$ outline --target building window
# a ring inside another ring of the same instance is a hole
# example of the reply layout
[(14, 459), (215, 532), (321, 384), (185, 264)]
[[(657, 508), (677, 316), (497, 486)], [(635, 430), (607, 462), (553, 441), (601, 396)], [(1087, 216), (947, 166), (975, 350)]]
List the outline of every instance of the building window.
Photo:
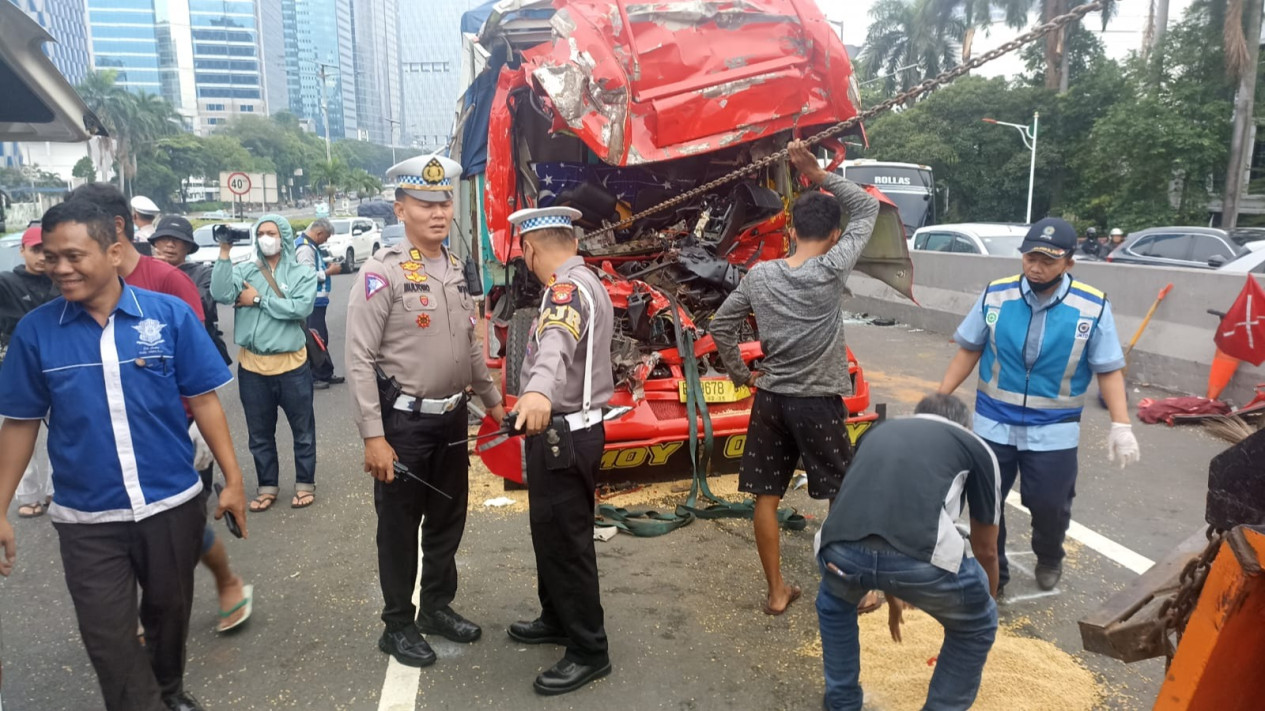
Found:
[(221, 123), (222, 119), (216, 118), (206, 118), (206, 125), (216, 125)]
[(254, 112), (254, 107), (250, 104), (244, 104), (240, 106), (240, 111), (244, 113)]
[(206, 104), (206, 111), (225, 111), (225, 105), (223, 104)]
[(408, 73), (447, 73), (451, 71), (450, 66), (450, 62), (409, 62), (403, 64), (404, 71)]

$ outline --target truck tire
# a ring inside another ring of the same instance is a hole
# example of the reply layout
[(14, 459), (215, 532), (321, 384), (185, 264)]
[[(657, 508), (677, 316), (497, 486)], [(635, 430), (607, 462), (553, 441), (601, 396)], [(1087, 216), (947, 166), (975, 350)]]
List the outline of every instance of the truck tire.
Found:
[(514, 312), (509, 323), (507, 335), (507, 341), (503, 369), (506, 393), (518, 397), (521, 393), (520, 372), (531, 336), (531, 328), (537, 310), (529, 308), (520, 308)]

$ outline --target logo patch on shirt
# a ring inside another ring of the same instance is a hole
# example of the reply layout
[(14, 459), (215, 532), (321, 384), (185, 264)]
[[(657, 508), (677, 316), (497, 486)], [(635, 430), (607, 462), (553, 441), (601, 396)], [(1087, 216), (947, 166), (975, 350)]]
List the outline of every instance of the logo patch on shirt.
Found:
[(417, 316), (416, 322), (419, 328), (428, 328), (431, 323), (431, 317), (427, 314), (421, 314)]
[(138, 343), (139, 345), (151, 348), (164, 342), (162, 335), (162, 331), (166, 325), (152, 318), (148, 318), (141, 321), (133, 327), (138, 333)]
[(575, 288), (574, 284), (557, 284), (551, 287), (551, 299), (552, 303), (560, 305), (570, 304)]
[(1081, 340), (1089, 339), (1093, 326), (1093, 320), (1081, 318), (1078, 322), (1076, 329), (1076, 339)]
[(388, 281), (382, 276), (375, 273), (366, 273), (365, 278), (365, 296), (366, 300), (370, 299), (374, 294), (384, 289), (388, 286)]
[(427, 280), (427, 276), (424, 274), (413, 272), (407, 272), (405, 275), (406, 279), (411, 282), (418, 283), (424, 282)]
[(998, 309), (990, 307), (986, 313), (985, 320), (987, 324), (991, 326), (996, 324), (999, 318)]
[(413, 261), (407, 261), (400, 264), (401, 268), (407, 272), (417, 271), (422, 267), (421, 263)]

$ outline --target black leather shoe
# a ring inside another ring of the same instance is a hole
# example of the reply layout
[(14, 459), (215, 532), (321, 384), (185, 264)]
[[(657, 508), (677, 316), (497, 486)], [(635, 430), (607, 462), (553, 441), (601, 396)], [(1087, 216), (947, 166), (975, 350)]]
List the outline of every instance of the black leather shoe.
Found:
[(426, 667), (436, 662), (436, 655), (415, 627), (409, 626), (403, 629), (392, 631), (385, 631), (381, 637), (378, 644), (381, 651), (391, 655), (401, 664), (412, 667)]
[(437, 634), (457, 643), (470, 643), (479, 639), (481, 635), (481, 628), (458, 614), (448, 606), (439, 610), (428, 612), (420, 611), (417, 620), (417, 629), (426, 634)]
[(519, 621), (511, 624), (507, 631), (509, 637), (519, 642), (527, 644), (555, 644), (564, 645), (569, 642), (568, 637), (560, 630), (547, 626), (540, 618), (530, 621)]
[(199, 703), (192, 695), (187, 692), (180, 692), (180, 693), (162, 698), (163, 702), (170, 711), (205, 711)]
[(331, 376), (327, 382), (332, 385), (341, 384), (345, 382), (345, 376), (340, 376), (335, 375)]
[(1052, 590), (1060, 580), (1062, 571), (1061, 563), (1054, 565), (1046, 565), (1038, 562), (1034, 570), (1036, 581), (1039, 588), (1044, 591)]
[(330, 385), (329, 381), (319, 380), (313, 380), (313, 386), (314, 390), (324, 390), (329, 389)]
[(536, 692), (542, 695), (560, 695), (576, 690), (593, 681), (609, 674), (612, 668), (609, 661), (600, 666), (593, 666), (578, 664), (565, 658), (538, 676), (533, 685)]

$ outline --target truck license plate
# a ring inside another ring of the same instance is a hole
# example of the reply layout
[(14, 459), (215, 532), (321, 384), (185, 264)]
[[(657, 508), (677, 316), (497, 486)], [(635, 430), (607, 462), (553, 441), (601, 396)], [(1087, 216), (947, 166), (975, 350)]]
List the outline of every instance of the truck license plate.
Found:
[[(704, 402), (709, 403), (732, 403), (751, 397), (751, 389), (746, 386), (737, 386), (727, 378), (722, 379), (703, 379), (701, 383)], [(687, 399), (687, 382), (683, 380), (678, 384), (680, 401), (684, 403)]]

